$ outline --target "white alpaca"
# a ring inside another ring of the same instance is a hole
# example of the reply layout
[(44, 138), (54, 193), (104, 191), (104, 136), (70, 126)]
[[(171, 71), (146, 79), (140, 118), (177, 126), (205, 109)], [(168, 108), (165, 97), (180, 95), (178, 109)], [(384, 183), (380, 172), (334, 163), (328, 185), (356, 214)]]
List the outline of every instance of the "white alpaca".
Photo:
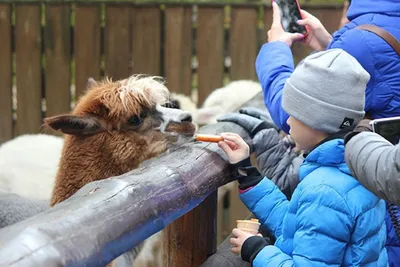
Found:
[(0, 191), (7, 193), (14, 193), (27, 198), (43, 200), (49, 200), (50, 198), (57, 170), (58, 163), (60, 159), (63, 142), (63, 138), (44, 134), (32, 134), (20, 136), (5, 143), (0, 146)]
[(197, 106), (195, 102), (189, 97), (188, 96), (176, 93), (171, 93), (170, 95), (170, 99), (173, 100), (177, 101), (179, 104), (179, 108), (183, 110), (187, 111), (193, 114), (194, 113), (197, 111)]
[(229, 83), (225, 86), (214, 90), (206, 99), (203, 104), (199, 109), (196, 108), (196, 104), (190, 97), (180, 94), (172, 93), (170, 98), (178, 103), (180, 109), (188, 111), (192, 113), (193, 121), (195, 123), (201, 125), (216, 123), (217, 118), (222, 115), (236, 110), (263, 90), (258, 82), (250, 80), (237, 80)]
[(236, 110), (263, 90), (259, 82), (248, 80), (239, 80), (237, 81), (233, 81), (221, 88), (214, 90), (207, 98), (200, 109), (196, 111), (193, 116), (193, 121), (198, 124), (202, 125), (216, 123), (216, 119), (220, 116), (224, 114), (232, 112)]

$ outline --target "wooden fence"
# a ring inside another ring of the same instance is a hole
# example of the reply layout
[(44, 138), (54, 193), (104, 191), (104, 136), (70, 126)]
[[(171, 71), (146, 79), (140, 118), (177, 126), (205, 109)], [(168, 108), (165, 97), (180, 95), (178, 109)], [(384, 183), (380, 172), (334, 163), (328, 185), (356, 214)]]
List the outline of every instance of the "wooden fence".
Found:
[[(0, 266), (44, 266), (48, 267), (63, 266), (77, 266), (94, 267), (103, 266), (121, 254), (136, 246), (151, 235), (165, 228), (164, 235), (164, 246), (163, 267), (197, 267), (216, 251), (216, 236), (217, 188), (231, 181), (230, 169), (226, 155), (214, 144), (190, 142), (171, 152), (145, 162), (138, 168), (120, 176), (89, 183), (68, 199), (48, 210), (28, 219), (4, 228), (0, 229)], [(214, 134), (228, 131), (237, 133), (247, 139), (250, 138), (247, 132), (237, 124), (224, 122), (213, 125), (207, 125), (200, 128), (199, 133)], [(262, 108), (264, 104), (260, 93), (244, 105)]]
[[(269, 28), (271, 21), (271, 7), (258, 4), (227, 5), (223, 4), (137, 4), (125, 1), (95, 1), (91, 2), (79, 0), (49, 2), (32, 0), (11, 0), (0, 4), (0, 91), (0, 143), (20, 134), (39, 132), (43, 117), (68, 112), (85, 89), (87, 77), (98, 79), (107, 76), (119, 79), (134, 73), (141, 73), (165, 76), (171, 91), (193, 96), (200, 105), (212, 91), (230, 80), (245, 79), (257, 80), (254, 65), (258, 50), (264, 39), (264, 28)], [(341, 10), (339, 6), (311, 7), (304, 6), (321, 19), (332, 33), (338, 25)], [(297, 60), (311, 52), (299, 44), (292, 48)]]

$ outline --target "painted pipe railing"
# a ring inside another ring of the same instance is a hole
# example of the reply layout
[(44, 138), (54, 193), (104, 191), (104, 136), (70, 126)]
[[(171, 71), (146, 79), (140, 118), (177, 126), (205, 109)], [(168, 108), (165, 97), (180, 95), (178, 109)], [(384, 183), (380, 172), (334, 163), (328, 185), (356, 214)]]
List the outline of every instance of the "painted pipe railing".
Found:
[[(216, 192), (217, 188), (231, 181), (227, 160), (216, 144), (200, 143), (192, 144), (188, 143), (171, 152), (146, 162), (139, 168), (120, 176), (87, 184), (70, 198), (52, 208), (29, 219), (0, 230), (0, 266), (47, 266), (102, 266), (134, 247), (150, 236), (166, 227), (166, 234), (164, 266), (196, 266), (215, 250)], [(228, 131), (236, 132), (247, 139), (247, 134), (240, 126), (230, 123), (219, 123), (200, 128), (199, 133), (218, 133)], [(244, 106), (263, 107), (262, 94), (259, 94)], [(192, 254), (183, 255), (182, 251)]]

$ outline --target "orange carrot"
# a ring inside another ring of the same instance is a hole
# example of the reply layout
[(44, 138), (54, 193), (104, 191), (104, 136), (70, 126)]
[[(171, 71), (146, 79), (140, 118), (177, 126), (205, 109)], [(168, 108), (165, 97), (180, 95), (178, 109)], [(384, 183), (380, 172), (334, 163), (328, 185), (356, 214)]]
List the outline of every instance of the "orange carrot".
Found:
[(203, 134), (199, 134), (195, 136), (196, 141), (207, 142), (212, 142), (217, 143), (224, 140), (221, 136), (217, 135), (209, 135)]

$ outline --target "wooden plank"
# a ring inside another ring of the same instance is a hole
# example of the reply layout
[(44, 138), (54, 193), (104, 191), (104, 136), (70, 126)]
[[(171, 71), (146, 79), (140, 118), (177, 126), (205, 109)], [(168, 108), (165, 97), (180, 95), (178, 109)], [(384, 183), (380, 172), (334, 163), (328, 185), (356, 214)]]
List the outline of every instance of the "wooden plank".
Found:
[(104, 44), (105, 54), (105, 76), (111, 77), (114, 80), (122, 79), (127, 77), (132, 73), (131, 62), (131, 17), (132, 11), (129, 6), (116, 6), (110, 5), (106, 7), (106, 19)]
[(318, 18), (328, 31), (332, 34), (338, 29), (342, 12), (342, 9), (337, 9), (317, 8), (313, 8), (308, 11)]
[(224, 197), (220, 195), (220, 192), (218, 192), (217, 214), (217, 247), (223, 241), (224, 229), (224, 204)]
[(163, 267), (171, 267), (180, 262), (181, 266), (191, 266), (193, 251), (194, 237), (195, 231), (194, 227), (195, 223), (194, 213), (192, 212), (179, 218), (169, 225), (164, 229), (163, 262)]
[(199, 65), (198, 70), (198, 104), (201, 105), (209, 94), (214, 90), (222, 86), (223, 78), (223, 58), (224, 60), (223, 49), (224, 37), (223, 28), (223, 23), (224, 15), (223, 8), (205, 7), (200, 7), (198, 17), (197, 45), (196, 46)]
[(70, 108), (70, 83), (71, 75), (70, 71), (71, 57), (71, 46), (70, 23), (70, 10), (69, 5), (46, 5), (46, 23), (44, 35), (46, 62), (45, 85), (46, 109), (46, 116), (48, 117), (69, 112)]
[(248, 79), (255, 80), (257, 79), (255, 68), (255, 62), (257, 54), (257, 44), (258, 40), (257, 33), (257, 9), (252, 7), (251, 8), (241, 7), (234, 7), (232, 10), (232, 19), (229, 46), (230, 44), (230, 53), (232, 64), (230, 71), (232, 80)]
[[(216, 252), (217, 244), (216, 246), (217, 230), (216, 222), (217, 214), (217, 191), (214, 191), (197, 207), (191, 212), (194, 216), (194, 233), (193, 258), (191, 266), (199, 266), (211, 255)], [(184, 267), (188, 265), (180, 265), (182, 267)], [(178, 265), (171, 265), (174, 266), (180, 266)]]
[(100, 43), (101, 45), (100, 36), (100, 7), (97, 5), (90, 6), (82, 5), (77, 5), (75, 8), (75, 17), (74, 40), (75, 73), (76, 95), (78, 97), (82, 95), (86, 88), (87, 80), (90, 76), (96, 80), (100, 79)]
[[(212, 0), (205, 0), (200, 2), (196, 3), (196, 5), (203, 6), (215, 6), (220, 7), (225, 5), (238, 6), (255, 6), (266, 5), (270, 6), (270, 1), (265, 3), (261, 3), (257, 1), (247, 2), (240, 2), (233, 0), (223, 0), (216, 2)], [(171, 5), (193, 5), (193, 1), (189, 0), (178, 1), (174, 0), (138, 0), (134, 1), (135, 5), (145, 6), (154, 5), (166, 4)], [(308, 0), (305, 0), (306, 3), (302, 4), (302, 8), (314, 7), (335, 8), (340, 8), (343, 6), (342, 1), (329, 0), (325, 3), (321, 1), (316, 1), (313, 3)], [(41, 2), (46, 3), (86, 3), (90, 1), (86, 0), (41, 0)], [(95, 3), (97, 4), (106, 2), (121, 3), (132, 3), (132, 0), (90, 0), (91, 3)], [(37, 3), (39, 0), (2, 0), (2, 2), (9, 3)]]
[(11, 6), (7, 4), (0, 4), (0, 35), (3, 41), (0, 44), (0, 105), (0, 144), (12, 138), (13, 134), (12, 107), (12, 68), (11, 33)]
[(209, 256), (215, 252), (216, 248), (216, 234), (217, 198), (217, 194), (216, 191), (209, 196), (198, 206), (190, 212), (179, 218), (165, 228), (164, 234), (165, 236), (164, 245), (163, 267), (176, 267), (199, 266)]
[(192, 34), (191, 11), (191, 7), (167, 7), (165, 13), (165, 76), (167, 81), (167, 85), (170, 91), (190, 96), (191, 94), (191, 68), (192, 46)]
[(15, 34), (16, 56), (17, 99), (17, 110), (16, 133), (18, 135), (29, 133), (39, 133), (41, 124), (41, 99), (42, 95), (41, 90), (42, 83), (41, 74), (41, 35), (40, 4), (30, 4), (28, 5), (16, 5), (16, 19)]
[(229, 228), (231, 232), (234, 227), (235, 229), (237, 225), (236, 221), (239, 220), (243, 220), (247, 218), (250, 214), (251, 213), (248, 209), (239, 198), (239, 194), (237, 189), (238, 185), (238, 184), (235, 180), (234, 184), (235, 182), (234, 190), (230, 191), (229, 194)]
[(160, 75), (161, 59), (161, 11), (159, 7), (135, 7), (133, 11), (133, 73), (141, 73), (151, 75)]

